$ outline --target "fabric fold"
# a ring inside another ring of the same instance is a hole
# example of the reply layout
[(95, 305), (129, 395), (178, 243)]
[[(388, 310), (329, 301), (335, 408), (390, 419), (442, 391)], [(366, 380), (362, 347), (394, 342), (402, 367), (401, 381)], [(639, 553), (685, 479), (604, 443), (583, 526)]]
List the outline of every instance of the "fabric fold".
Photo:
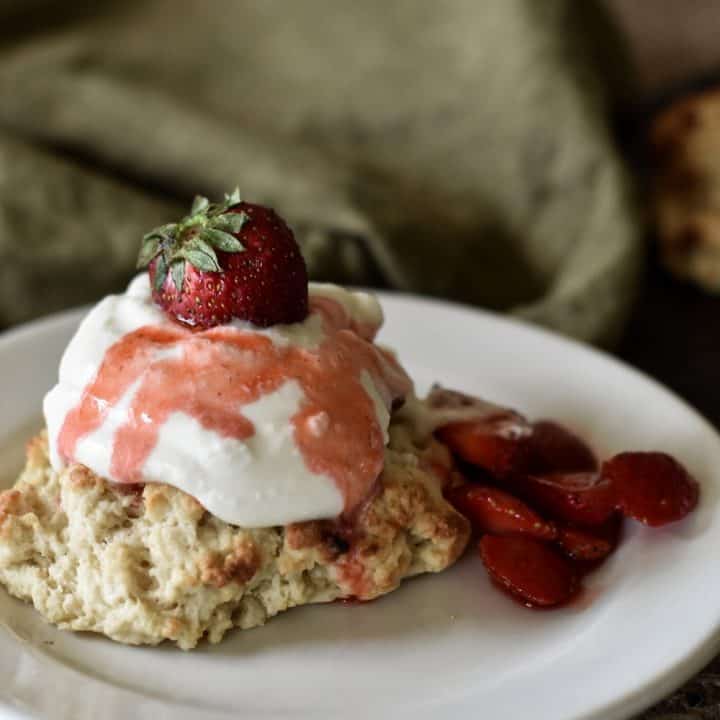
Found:
[[(132, 272), (132, 260), (143, 230), (173, 217), (196, 193), (218, 196), (239, 184), (245, 199), (271, 204), (295, 227), (313, 277), (434, 295), (510, 312), (587, 340), (606, 343), (616, 334), (630, 305), (639, 269), (639, 232), (625, 171), (611, 131), (610, 118), (618, 90), (597, 47), (623, 48), (595, 2), (511, 0), (432, 2), (428, 0), (267, 2), (186, 0), (180, 13), (172, 0), (121, 3), (108, 0), (34, 32), (29, 17), (56, 17), (59, 3), (37, 0), (24, 15), (0, 5), (0, 15), (19, 28), (15, 37), (7, 29), (0, 41), (0, 149), (26, 179), (23, 188), (7, 174), (0, 198), (0, 261), (15, 290), (39, 273), (24, 248), (32, 247), (40, 265), (53, 253), (65, 261), (44, 276), (46, 303), (0, 301), (0, 323), (12, 323), (119, 288)], [(71, 284), (92, 266), (93, 280), (67, 290)], [(76, 199), (47, 202), (49, 194)], [(107, 248), (98, 269), (98, 247)]]

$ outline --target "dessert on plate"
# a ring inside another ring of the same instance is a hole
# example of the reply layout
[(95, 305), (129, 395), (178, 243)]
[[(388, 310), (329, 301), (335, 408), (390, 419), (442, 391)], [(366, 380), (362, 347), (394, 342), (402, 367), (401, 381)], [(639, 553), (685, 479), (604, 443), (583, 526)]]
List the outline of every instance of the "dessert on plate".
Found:
[(395, 354), (375, 342), (383, 311), (372, 295), (308, 281), (304, 262), (290, 229), (272, 209), (242, 201), (235, 192), (216, 205), (197, 197), (188, 216), (146, 234), (141, 248), (138, 275), (123, 294), (105, 298), (85, 317), (62, 357), (58, 382), (43, 401), (46, 429), (28, 443), (26, 467), (12, 489), (0, 494), (0, 580), (12, 595), (30, 601), (46, 619), (64, 629), (96, 632), (129, 644), (155, 644), (168, 640), (190, 650), (203, 638), (218, 643), (230, 628), (254, 628), (283, 610), (299, 605), (341, 599), (368, 601), (397, 588), (405, 577), (444, 570), (461, 556), (473, 532), (480, 537), (479, 553), (494, 583), (527, 606), (560, 606), (580, 592), (582, 576), (609, 555), (618, 543), (623, 516), (654, 526), (683, 519), (698, 503), (698, 484), (675, 460), (661, 453), (623, 453), (600, 465), (586, 443), (565, 428), (549, 421), (531, 422), (517, 412), (437, 386), (421, 401)]

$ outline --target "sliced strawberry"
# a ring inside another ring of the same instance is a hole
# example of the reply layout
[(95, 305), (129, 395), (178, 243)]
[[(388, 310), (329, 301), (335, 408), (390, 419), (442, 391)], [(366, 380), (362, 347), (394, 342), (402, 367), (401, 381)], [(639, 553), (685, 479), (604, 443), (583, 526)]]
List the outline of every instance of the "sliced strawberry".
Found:
[(463, 461), (481, 468), (500, 478), (512, 472), (521, 472), (526, 468), (528, 456), (528, 447), (527, 440), (530, 434), (528, 425), (522, 416), (509, 410), (500, 412), (480, 420), (457, 422), (441, 427), (437, 432), (438, 437)]
[(603, 464), (601, 474), (613, 486), (619, 507), (624, 514), (650, 526), (659, 526), (682, 519), (696, 507), (699, 497), (699, 485), (683, 466), (670, 456), (659, 452), (625, 452), (615, 456)]
[(579, 578), (571, 563), (542, 541), (526, 536), (505, 536), (485, 535), (480, 542), (480, 551), (481, 557), (493, 581), (507, 592), (523, 601), (528, 606), (548, 607), (566, 602), (576, 593), (579, 587)]
[(496, 488), (471, 484), (465, 484), (447, 491), (447, 499), (458, 511), (469, 519), (474, 529), (479, 533), (508, 534), (521, 534), (547, 540), (556, 538), (556, 529), (553, 524), (545, 520), (524, 503), (511, 495)]
[(565, 427), (553, 421), (547, 420), (542, 420), (533, 423), (532, 427), (533, 431), (529, 441), (529, 451), (531, 467), (531, 472), (539, 475), (556, 472), (580, 472), (596, 470), (598, 465), (595, 455), (584, 441)]
[(603, 525), (593, 528), (581, 528), (567, 525), (558, 527), (557, 541), (562, 550), (572, 559), (582, 561), (597, 561), (605, 558), (614, 551), (617, 546), (620, 537), (621, 519), (620, 514), (615, 514)]
[(521, 496), (542, 511), (548, 514), (554, 519), (582, 526), (597, 526), (607, 521), (617, 507), (611, 484), (597, 473), (593, 472), (581, 473), (557, 473), (541, 476), (521, 476), (513, 479), (513, 485)]

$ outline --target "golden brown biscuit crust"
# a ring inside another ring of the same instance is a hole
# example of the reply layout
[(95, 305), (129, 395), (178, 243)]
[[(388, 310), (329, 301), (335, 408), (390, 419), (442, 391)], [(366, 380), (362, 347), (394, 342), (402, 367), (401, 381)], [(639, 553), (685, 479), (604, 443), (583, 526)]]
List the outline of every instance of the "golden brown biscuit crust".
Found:
[(711, 292), (720, 292), (720, 89), (716, 88), (690, 95), (672, 104), (654, 119), (649, 137), (653, 168), (653, 218), (663, 261), (670, 270), (680, 277), (694, 282)]
[(107, 482), (79, 464), (56, 474), (49, 465), (45, 434), (28, 443), (28, 464), (13, 489), (0, 493), (0, 580), (12, 594), (32, 602), (46, 619), (66, 629), (100, 632), (120, 642), (156, 644), (168, 639), (189, 650), (203, 637), (217, 643), (231, 627), (250, 628), (293, 606), (350, 597), (367, 601), (395, 589), (406, 576), (445, 569), (461, 555), (469, 536), (468, 522), (443, 500), (441, 486), (453, 468), (448, 452), (433, 441), (419, 448), (401, 425), (391, 428), (391, 441), (377, 491), (355, 518), (335, 521), (316, 521), (256, 529), (234, 527), (209, 514), (196, 500), (175, 488), (159, 484), (120, 486)]

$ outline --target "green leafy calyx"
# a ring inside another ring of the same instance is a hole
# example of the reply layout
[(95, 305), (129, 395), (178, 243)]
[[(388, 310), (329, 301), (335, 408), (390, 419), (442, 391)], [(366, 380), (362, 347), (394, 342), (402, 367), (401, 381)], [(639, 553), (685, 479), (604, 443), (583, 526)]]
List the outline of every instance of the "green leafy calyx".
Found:
[(200, 196), (195, 197), (189, 214), (176, 223), (163, 224), (144, 235), (137, 263), (137, 268), (145, 268), (156, 258), (154, 285), (156, 291), (160, 292), (169, 271), (178, 292), (182, 292), (186, 261), (202, 272), (223, 272), (215, 250), (232, 253), (244, 251), (244, 247), (234, 234), (239, 232), (248, 218), (245, 213), (230, 212), (231, 208), (240, 203), (240, 194), (237, 188), (230, 194), (226, 194), (223, 203), (210, 203), (207, 198)]

